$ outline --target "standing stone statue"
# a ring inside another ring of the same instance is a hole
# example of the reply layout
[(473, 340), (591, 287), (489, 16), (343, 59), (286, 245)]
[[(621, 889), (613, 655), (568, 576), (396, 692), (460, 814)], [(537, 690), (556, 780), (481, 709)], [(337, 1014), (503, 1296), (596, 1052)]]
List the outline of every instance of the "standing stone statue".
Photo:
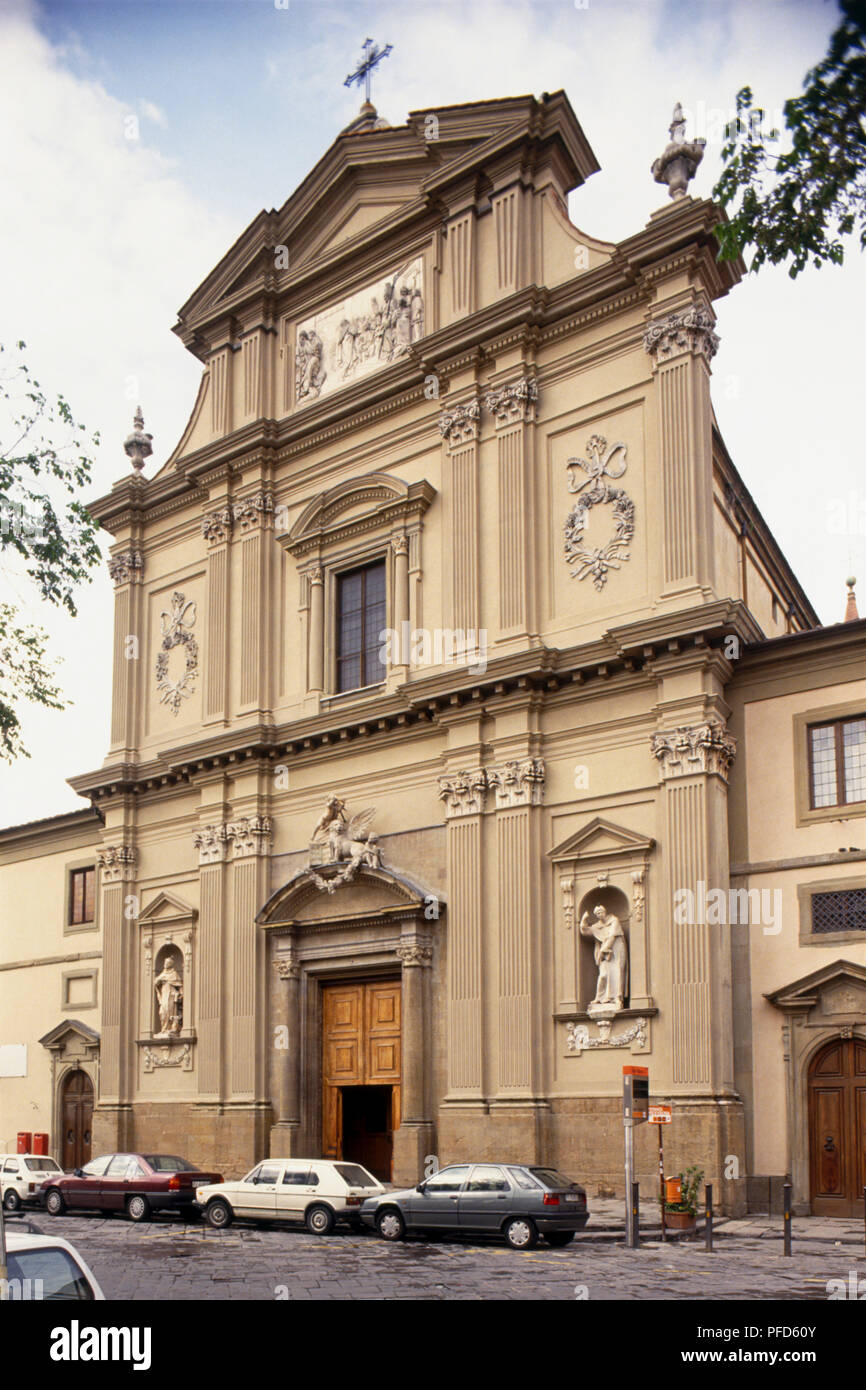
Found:
[(596, 1006), (604, 1006), (608, 1009), (619, 1010), (623, 1008), (628, 988), (628, 949), (622, 923), (614, 913), (608, 913), (602, 905), (597, 905), (593, 910), (593, 921), (587, 912), (583, 913), (579, 926), (581, 935), (595, 937), (594, 957), (598, 972), (597, 990), (590, 1011)]
[(162, 970), (155, 980), (154, 985), (159, 1015), (160, 1035), (179, 1035), (182, 1025), (183, 987), (182, 978), (176, 968), (174, 959), (170, 954), (166, 959)]

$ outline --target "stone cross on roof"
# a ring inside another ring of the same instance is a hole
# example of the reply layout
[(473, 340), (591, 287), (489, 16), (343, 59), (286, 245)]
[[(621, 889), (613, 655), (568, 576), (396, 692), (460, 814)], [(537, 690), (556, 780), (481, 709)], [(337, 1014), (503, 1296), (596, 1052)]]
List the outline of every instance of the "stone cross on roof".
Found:
[(367, 38), (363, 45), (364, 55), (353, 73), (349, 74), (345, 80), (344, 85), (348, 87), (357, 82), (359, 86), (362, 79), (365, 83), (365, 102), (369, 104), (371, 100), (371, 89), (370, 76), (373, 69), (386, 57), (392, 52), (392, 45), (387, 45), (382, 49), (378, 49), (371, 38)]

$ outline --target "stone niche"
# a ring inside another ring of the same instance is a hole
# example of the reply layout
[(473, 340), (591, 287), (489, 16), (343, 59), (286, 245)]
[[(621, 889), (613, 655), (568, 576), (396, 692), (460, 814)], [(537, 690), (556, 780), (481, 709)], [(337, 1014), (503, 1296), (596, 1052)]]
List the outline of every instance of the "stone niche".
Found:
[(651, 1050), (651, 1019), (657, 1013), (649, 981), (647, 882), (654, 840), (597, 817), (548, 853), (554, 872), (556, 992), (555, 1018), (561, 1031), (560, 1043), (565, 1055), (578, 1057), (589, 1051), (616, 1049), (647, 1053)]
[(171, 1090), (186, 1089), (189, 1083), (181, 1081), (182, 1073), (194, 1071), (195, 1062), (195, 955), (196, 909), (171, 892), (163, 891), (140, 913), (138, 1030), (137, 1039), (141, 1082), (145, 1089)]

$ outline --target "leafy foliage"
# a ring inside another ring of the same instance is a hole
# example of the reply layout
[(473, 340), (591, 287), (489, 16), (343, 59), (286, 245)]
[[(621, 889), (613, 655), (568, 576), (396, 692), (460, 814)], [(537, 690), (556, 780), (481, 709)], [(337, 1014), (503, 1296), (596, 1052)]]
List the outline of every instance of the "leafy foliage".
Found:
[[(89, 442), (62, 394), (50, 401), (20, 356), (27, 345), (17, 342), (14, 360), (0, 343), (0, 412), (10, 441), (0, 446), (0, 559), (4, 581), (13, 589), (17, 579), (40, 598), (76, 616), (75, 591), (82, 582), (90, 582), (92, 568), (100, 562), (95, 525), (77, 496), (92, 481), (92, 461), (87, 450), (100, 442), (95, 434)], [(47, 633), (22, 621), (21, 603), (0, 602), (0, 758), (9, 761), (28, 752), (22, 745), (19, 713), (21, 701), (35, 702), (57, 710), (65, 707), (47, 653)]]
[(704, 1171), (693, 1164), (678, 1175), (681, 1182), (681, 1201), (674, 1203), (665, 1203), (666, 1210), (673, 1212), (686, 1212), (696, 1217), (700, 1198), (700, 1186), (704, 1178)]
[(737, 119), (726, 127), (726, 142), (722, 150), (723, 172), (712, 194), (727, 209), (741, 199), (729, 222), (715, 229), (721, 245), (720, 259), (732, 260), (754, 248), (749, 268), (755, 271), (767, 262), (775, 265), (790, 259), (789, 274), (794, 279), (807, 264), (843, 263), (843, 238), (859, 228), (860, 248), (866, 249), (866, 4), (863, 0), (840, 0), (843, 21), (832, 34), (826, 58), (806, 75), (802, 96), (787, 100), (782, 111), (791, 149), (781, 150), (778, 130), (763, 133), (764, 109), (754, 106), (751, 88), (745, 87), (737, 94)]

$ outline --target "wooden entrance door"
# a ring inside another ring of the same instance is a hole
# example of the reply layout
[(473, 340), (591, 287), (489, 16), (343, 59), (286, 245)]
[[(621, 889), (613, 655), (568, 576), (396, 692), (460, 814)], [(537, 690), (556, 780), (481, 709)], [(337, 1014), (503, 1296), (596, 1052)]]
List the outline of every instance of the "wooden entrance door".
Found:
[[(390, 1179), (392, 1136), (400, 1121), (401, 1051), (401, 983), (393, 980), (323, 986), (323, 1156), (331, 1158), (349, 1158), (386, 1172)], [(363, 1097), (354, 1098), (352, 1130), (353, 1153), (344, 1152), (343, 1091), (348, 1088), (371, 1087), (368, 1122), (364, 1117)], [(382, 1087), (390, 1088), (388, 1127), (384, 1133), (372, 1132), (373, 1117), (381, 1110)]]
[(818, 1215), (855, 1216), (862, 1212), (863, 1189), (866, 1184), (866, 1043), (856, 1039), (838, 1039), (826, 1046), (812, 1062), (809, 1077), (809, 1099), (811, 1198), (812, 1213)]
[(73, 1070), (64, 1080), (61, 1105), (62, 1143), (61, 1165), (66, 1170), (82, 1167), (91, 1159), (91, 1135), (93, 1104), (93, 1087), (89, 1077), (82, 1070)]

